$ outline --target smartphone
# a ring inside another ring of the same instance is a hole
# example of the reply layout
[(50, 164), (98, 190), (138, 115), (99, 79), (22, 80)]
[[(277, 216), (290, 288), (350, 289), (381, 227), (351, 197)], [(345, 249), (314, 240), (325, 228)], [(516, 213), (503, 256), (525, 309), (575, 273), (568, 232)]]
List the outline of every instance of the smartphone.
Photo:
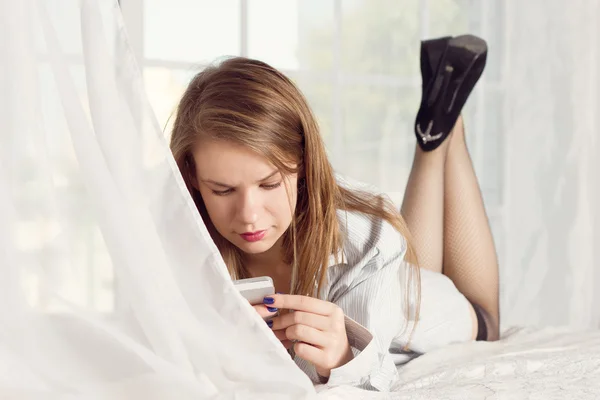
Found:
[(275, 294), (274, 284), (272, 278), (268, 276), (264, 276), (260, 277), (243, 279), (233, 281), (234, 285), (245, 299), (252, 305), (262, 304), (264, 297)]

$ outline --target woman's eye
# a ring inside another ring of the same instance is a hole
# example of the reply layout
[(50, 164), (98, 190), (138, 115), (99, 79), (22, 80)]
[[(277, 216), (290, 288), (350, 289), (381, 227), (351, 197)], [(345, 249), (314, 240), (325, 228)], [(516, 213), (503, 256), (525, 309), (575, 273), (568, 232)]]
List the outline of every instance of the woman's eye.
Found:
[(228, 190), (218, 191), (213, 190), (212, 193), (218, 196), (224, 196), (229, 194), (234, 191), (232, 190), (234, 189), (226, 189)]
[(264, 184), (261, 186), (265, 189), (269, 190), (277, 188), (281, 185), (281, 181), (273, 184)]

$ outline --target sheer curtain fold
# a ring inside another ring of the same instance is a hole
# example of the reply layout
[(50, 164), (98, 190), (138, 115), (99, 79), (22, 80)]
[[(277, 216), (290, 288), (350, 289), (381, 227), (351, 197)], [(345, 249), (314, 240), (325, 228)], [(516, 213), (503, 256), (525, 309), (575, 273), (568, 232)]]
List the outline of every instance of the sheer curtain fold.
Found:
[[(304, 398), (313, 396), (315, 390), (255, 312), (235, 290), (220, 257), (191, 201), (144, 93), (141, 76), (132, 56), (116, 1), (61, 2), (58, 19), (52, 0), (26, 0), (19, 2), (0, 0), (2, 25), (0, 69), (1, 73), (0, 172), (0, 266), (3, 278), (0, 283), (0, 367), (13, 373), (0, 375), (0, 397), (39, 398), (234, 398)], [(82, 28), (76, 38), (65, 36), (63, 29), (70, 17)], [(80, 47), (83, 52), (73, 53), (71, 49)], [(74, 38), (74, 46), (64, 44)]]

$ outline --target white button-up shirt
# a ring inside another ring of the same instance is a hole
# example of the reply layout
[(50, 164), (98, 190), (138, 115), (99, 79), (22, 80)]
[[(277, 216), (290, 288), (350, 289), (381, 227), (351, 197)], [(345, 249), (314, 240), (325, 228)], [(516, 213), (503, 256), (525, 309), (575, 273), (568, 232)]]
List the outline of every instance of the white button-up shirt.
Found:
[[(327, 386), (348, 385), (387, 392), (398, 377), (397, 365), (404, 363), (418, 355), (450, 343), (470, 341), (472, 337), (473, 322), (468, 301), (456, 288), (451, 280), (444, 275), (421, 269), (421, 297), (419, 318), (413, 332), (414, 321), (407, 321), (407, 291), (408, 265), (404, 258), (407, 246), (405, 238), (392, 225), (378, 218), (355, 212), (338, 211), (338, 218), (344, 236), (343, 263), (335, 264), (333, 255), (328, 270), (328, 281), (320, 297), (341, 307), (346, 314), (346, 331), (355, 356), (352, 361), (331, 371)], [(319, 382), (314, 366), (296, 356), (295, 361), (315, 383)], [(414, 308), (415, 301), (414, 292), (409, 301)]]

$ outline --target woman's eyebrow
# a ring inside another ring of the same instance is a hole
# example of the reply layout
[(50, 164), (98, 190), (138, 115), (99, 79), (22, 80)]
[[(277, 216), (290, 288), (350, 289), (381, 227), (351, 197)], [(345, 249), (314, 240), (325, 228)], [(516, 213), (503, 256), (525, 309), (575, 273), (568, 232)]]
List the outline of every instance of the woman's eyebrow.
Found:
[[(233, 186), (223, 183), (208, 179), (206, 180), (202, 180), (202, 182), (209, 183), (210, 183), (217, 186), (225, 188), (232, 188)], [(279, 173), (279, 171), (275, 170), (267, 176), (255, 182), (256, 183), (258, 183), (263, 182), (273, 177)]]
[(202, 180), (202, 182), (207, 183), (211, 183), (211, 184), (225, 188), (231, 188), (232, 186), (222, 183), (208, 179), (209, 180)]
[(261, 179), (255, 182), (255, 183), (259, 183), (267, 180), (273, 177), (279, 173), (279, 172), (280, 171), (276, 170), (274, 171), (264, 178)]

